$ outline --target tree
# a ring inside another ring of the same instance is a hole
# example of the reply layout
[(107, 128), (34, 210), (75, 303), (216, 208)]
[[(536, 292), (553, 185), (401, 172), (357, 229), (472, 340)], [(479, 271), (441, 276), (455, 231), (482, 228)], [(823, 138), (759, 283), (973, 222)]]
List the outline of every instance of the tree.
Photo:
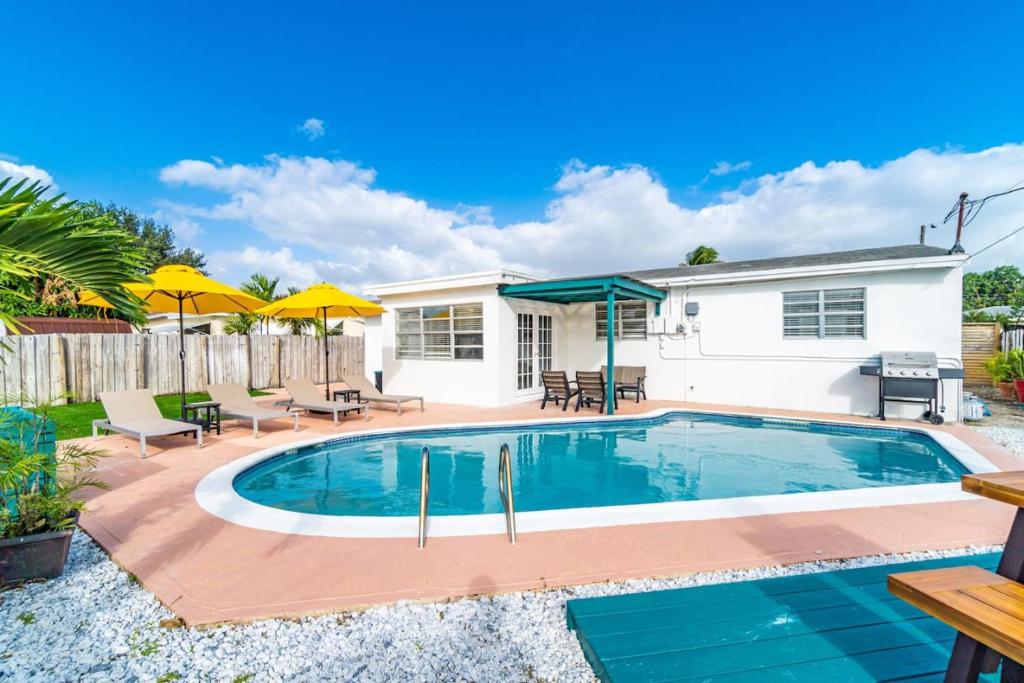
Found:
[[(241, 284), (240, 289), (244, 292), (267, 302), (271, 302), (281, 298), (276, 291), (280, 278), (271, 278), (264, 274), (256, 272), (252, 274), (246, 281)], [(264, 334), (269, 334), (269, 329), (271, 318), (270, 316), (257, 316)]]
[(43, 199), (48, 187), (36, 182), (29, 185), (25, 179), (14, 183), (8, 178), (0, 181), (0, 322), (13, 332), (18, 332), (13, 316), (25, 314), (15, 309), (19, 303), (28, 306), (47, 296), (58, 306), (70, 305), (67, 293), (88, 289), (101, 296), (126, 318), (138, 324), (144, 323), (143, 302), (123, 288), (123, 282), (144, 281), (144, 253), (132, 236), (119, 227), (94, 215), (77, 202), (65, 199), (63, 194)]
[(157, 223), (152, 217), (142, 217), (132, 209), (109, 203), (104, 206), (95, 200), (82, 205), (84, 213), (88, 216), (109, 221), (123, 230), (135, 236), (136, 244), (143, 250), (145, 265), (141, 268), (145, 273), (162, 265), (177, 264), (192, 266), (205, 274), (206, 263), (205, 256), (200, 252), (191, 248), (178, 248), (175, 243), (174, 233), (169, 226)]
[(237, 313), (229, 316), (225, 324), (224, 329), (225, 333), (233, 335), (247, 335), (252, 334), (254, 329), (259, 325), (259, 321), (255, 315), (242, 313)]
[(720, 262), (719, 253), (712, 247), (704, 245), (699, 245), (692, 251), (687, 254), (685, 264), (691, 266), (717, 263)]
[(1013, 305), (1013, 299), (1024, 291), (1024, 275), (1017, 266), (1004, 265), (982, 273), (965, 273), (963, 280), (963, 304), (964, 310), (971, 311), (992, 306)]
[[(289, 329), (289, 333), (293, 335), (302, 335), (306, 334), (312, 329), (315, 336), (323, 336), (322, 330), (323, 324), (321, 320), (316, 318), (283, 318), (280, 322)], [(298, 287), (289, 287), (287, 291), (287, 296), (291, 296), (297, 294), (301, 291)]]
[[(250, 313), (238, 313), (230, 316), (225, 325), (225, 331), (229, 334), (251, 334), (255, 331), (268, 335), (271, 317)], [(271, 302), (281, 298), (277, 293), (276, 289), (280, 278), (273, 278), (261, 273), (253, 273), (248, 279), (239, 286), (240, 290), (264, 301)]]

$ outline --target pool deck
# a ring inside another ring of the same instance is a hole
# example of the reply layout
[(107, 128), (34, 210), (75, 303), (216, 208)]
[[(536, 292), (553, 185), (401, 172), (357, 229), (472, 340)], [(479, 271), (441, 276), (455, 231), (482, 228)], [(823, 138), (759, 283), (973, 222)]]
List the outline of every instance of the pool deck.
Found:
[[(285, 420), (260, 426), (264, 436), (254, 440), (249, 427), (228, 423), (223, 436), (209, 435), (200, 451), (187, 436), (152, 438), (147, 459), (139, 459), (137, 442), (114, 435), (84, 442), (110, 449), (111, 456), (103, 460), (97, 473), (112, 489), (94, 493), (80, 524), (109, 554), (188, 624), (199, 625), (354, 609), (399, 600), (430, 600), (632, 578), (671, 576), (724, 569), (788, 564), (803, 561), (1003, 543), (1013, 515), (1008, 506), (985, 500), (883, 506), (842, 510), (771, 514), (736, 518), (524, 533), (513, 547), (504, 535), (430, 538), (425, 549), (417, 549), (415, 538), (331, 538), (262, 531), (229, 523), (200, 509), (193, 494), (197, 482), (215, 469), (238, 458), (272, 446), (370, 429), (572, 416), (531, 403), (497, 409), (435, 404), (397, 414), (387, 409), (371, 410), (368, 422), (353, 416), (335, 427), (329, 417), (302, 417), (298, 433)], [(877, 420), (839, 415), (659, 401), (622, 402), (619, 414), (643, 413), (660, 407), (851, 421), (878, 426)], [(962, 424), (935, 428), (951, 433), (1002, 469), (1024, 469), (1023, 461)], [(593, 419), (597, 411), (580, 411), (580, 419)], [(912, 424), (890, 419), (889, 426)], [(269, 406), (274, 396), (259, 399)]]

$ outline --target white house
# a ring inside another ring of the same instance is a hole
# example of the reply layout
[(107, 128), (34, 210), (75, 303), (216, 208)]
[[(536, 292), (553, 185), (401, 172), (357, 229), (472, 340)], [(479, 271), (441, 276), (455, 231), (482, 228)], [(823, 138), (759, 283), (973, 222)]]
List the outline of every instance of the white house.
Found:
[[(931, 351), (938, 355), (940, 367), (961, 368), (961, 285), (965, 255), (930, 246), (913, 245), (629, 272), (618, 275), (620, 281), (659, 290), (664, 301), (625, 300), (615, 303), (615, 364), (646, 366), (648, 398), (869, 415), (878, 414), (878, 378), (860, 375), (859, 366), (877, 362), (882, 351)], [(542, 369), (597, 370), (606, 362), (607, 303), (558, 303), (518, 298), (531, 289), (549, 290), (610, 276), (545, 280), (522, 273), (500, 270), (377, 285), (365, 291), (379, 298), (387, 314), (366, 320), (366, 371), (382, 370), (385, 392), (426, 396), (427, 401), (484, 406), (539, 400), (543, 393), (538, 374)], [(941, 389), (947, 420), (960, 420), (960, 380), (943, 380)], [(919, 416), (921, 405), (889, 405), (890, 415)]]

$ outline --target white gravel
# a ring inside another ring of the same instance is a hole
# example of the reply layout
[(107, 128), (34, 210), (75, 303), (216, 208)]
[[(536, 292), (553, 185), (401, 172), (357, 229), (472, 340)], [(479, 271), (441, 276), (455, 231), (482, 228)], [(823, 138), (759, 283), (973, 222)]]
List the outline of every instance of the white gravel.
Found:
[[(168, 628), (159, 623), (175, 616), (110, 560), (88, 536), (77, 531), (65, 575), (55, 580), (0, 593), (0, 679), (12, 681), (273, 681), (351, 680), (366, 681), (593, 681), (575, 636), (565, 626), (566, 599), (655, 590), (995, 551), (998, 546), (806, 563), (789, 567), (707, 573), (674, 579), (640, 580), (436, 603), (400, 603), (360, 612), (290, 621), (268, 620), (247, 625), (201, 629)], [(1024, 457), (1024, 430), (995, 426), (978, 426), (978, 431)]]
[(1003, 426), (973, 426), (974, 429), (993, 441), (1009, 449), (1019, 456), (1024, 457), (1024, 429), (1019, 429)]
[(290, 621), (268, 620), (246, 625), (205, 629), (165, 628), (159, 621), (174, 618), (156, 599), (110, 560), (83, 532), (76, 532), (67, 569), (62, 577), (0, 594), (0, 679), (15, 681), (303, 681), (326, 680), (390, 681), (593, 681), (575, 636), (565, 626), (566, 599), (680, 587), (992, 551), (993, 547), (806, 563), (783, 568), (706, 573), (673, 579), (631, 581), (436, 603), (401, 603), (360, 612)]

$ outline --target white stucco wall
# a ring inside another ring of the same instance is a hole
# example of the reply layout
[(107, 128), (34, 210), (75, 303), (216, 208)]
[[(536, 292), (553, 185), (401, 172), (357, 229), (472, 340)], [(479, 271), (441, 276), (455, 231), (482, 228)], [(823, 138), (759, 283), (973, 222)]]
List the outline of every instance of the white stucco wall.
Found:
[[(934, 268), (736, 284), (672, 287), (661, 317), (656, 319), (650, 306), (649, 330), (670, 330), (670, 334), (649, 334), (648, 340), (621, 340), (616, 345), (616, 364), (645, 365), (648, 369), (648, 398), (871, 415), (877, 413), (877, 379), (859, 375), (859, 366), (872, 360), (883, 350), (935, 351), (944, 367), (959, 367), (961, 351), (961, 270), (957, 268)], [(841, 288), (866, 287), (866, 339), (784, 339), (782, 332), (782, 291)], [(590, 304), (573, 313), (569, 327), (575, 369), (598, 369), (605, 361), (605, 342), (594, 340), (594, 307)], [(959, 419), (959, 382), (945, 380), (947, 419)], [(684, 301), (699, 301), (700, 313), (681, 335), (674, 333), (676, 324), (685, 320), (681, 313)], [(923, 410), (918, 406), (889, 403), (886, 414), (915, 417)]]
[[(648, 367), (648, 398), (760, 407), (871, 415), (877, 412), (877, 378), (860, 376), (858, 366), (876, 360), (881, 350), (935, 351), (943, 367), (960, 367), (962, 270), (958, 267), (908, 267), (827, 275), (792, 274), (765, 281), (702, 283), (673, 286), (663, 283), (671, 294), (656, 318), (650, 304), (647, 340), (619, 340), (616, 345), (616, 364)], [(468, 405), (498, 406), (541, 397), (540, 387), (525, 391), (516, 390), (516, 313), (525, 312), (552, 314), (554, 332), (554, 369), (595, 370), (605, 363), (605, 341), (595, 339), (594, 304), (562, 306), (499, 297), (494, 283), (459, 286), (453, 279), (442, 288), (392, 294), (378, 293), (388, 313), (381, 317), (378, 333), (367, 327), (367, 373), (383, 368), (386, 392), (422, 395), (429, 401)], [(484, 361), (395, 359), (394, 307), (466, 303), (482, 301), (484, 312)], [(866, 339), (784, 339), (782, 333), (782, 291), (842, 288), (866, 288)], [(959, 381), (944, 381), (947, 420), (960, 419)], [(917, 417), (921, 406), (890, 403), (886, 411), (893, 416)], [(700, 302), (700, 314), (690, 322), (681, 315), (685, 301)], [(675, 332), (678, 323), (687, 325), (684, 333)]]
[[(382, 297), (382, 304), (387, 312), (381, 316), (381, 365), (383, 370), (384, 392), (389, 393), (423, 396), (426, 401), (469, 405), (492, 406), (500, 405), (500, 360), (505, 344), (501, 342), (500, 310), (505, 303), (498, 297), (496, 285), (483, 286), (433, 291), (420, 294), (404, 294)], [(395, 354), (395, 309), (407, 307), (477, 303), (483, 303), (484, 360), (464, 360), (396, 359)]]
[(383, 369), (383, 330), (381, 316), (373, 316), (366, 319), (363, 329), (365, 362), (363, 371), (372, 384), (375, 378), (375, 372)]

